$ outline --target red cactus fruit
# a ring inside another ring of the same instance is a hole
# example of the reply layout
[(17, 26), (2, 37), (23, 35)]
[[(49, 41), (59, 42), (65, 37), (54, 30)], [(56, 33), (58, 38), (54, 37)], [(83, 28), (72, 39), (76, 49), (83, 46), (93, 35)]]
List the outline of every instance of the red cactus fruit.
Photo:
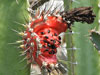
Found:
[(47, 19), (43, 19), (45, 18), (42, 16), (40, 18), (33, 21), (28, 25), (26, 31), (24, 31), (24, 33), (25, 34), (19, 33), (23, 35), (24, 44), (23, 47), (25, 52), (26, 50), (27, 58), (30, 59), (30, 62), (33, 62), (33, 59), (40, 67), (40, 69), (43, 65), (44, 66), (47, 68), (51, 68), (57, 66), (57, 56), (56, 58), (57, 49), (61, 43), (61, 37), (58, 35), (62, 32), (65, 32), (67, 28), (67, 26), (66, 21), (65, 23), (61, 17), (53, 16), (47, 16)]
[[(35, 19), (36, 20), (32, 20), (29, 24), (30, 25), (24, 25), (26, 29), (23, 33), (21, 32), (22, 33), (18, 33), (23, 36), (23, 40), (21, 41), (16, 41), (19, 42), (24, 42), (22, 43), (24, 44), (19, 46), (24, 49), (24, 53), (26, 53), (28, 61), (29, 62), (32, 64), (34, 62), (36, 62), (40, 68), (41, 70), (44, 66), (48, 71), (51, 71), (52, 70), (51, 74), (48, 75), (52, 75), (53, 71), (58, 70), (59, 72), (64, 71), (64, 67), (61, 67), (61, 63), (59, 66), (58, 62), (56, 52), (57, 54), (57, 48), (60, 47), (61, 41), (61, 36), (60, 38), (59, 34), (66, 31), (68, 27), (70, 29), (71, 29), (71, 25), (75, 22), (87, 22), (88, 24), (93, 23), (95, 15), (94, 16), (92, 9), (91, 11), (91, 7), (79, 7), (81, 8), (77, 8), (69, 11), (62, 12), (58, 12), (61, 10), (57, 10), (57, 12), (55, 8), (53, 11), (54, 11), (51, 15), (50, 9), (47, 11), (45, 11), (45, 8), (40, 14), (40, 11), (35, 14), (38, 15), (34, 17)], [(58, 16), (59, 13), (62, 16)], [(64, 74), (63, 72), (62, 74), (58, 74), (60, 75)], [(88, 10), (88, 12), (84, 12), (86, 11)], [(77, 14), (79, 15), (76, 15)], [(91, 18), (88, 18), (89, 17)]]

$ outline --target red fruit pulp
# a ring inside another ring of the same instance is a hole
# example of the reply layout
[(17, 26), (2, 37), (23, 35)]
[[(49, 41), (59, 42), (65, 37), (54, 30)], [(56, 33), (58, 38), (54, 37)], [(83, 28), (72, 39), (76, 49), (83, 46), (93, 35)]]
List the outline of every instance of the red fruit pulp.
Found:
[[(67, 28), (67, 26), (66, 21), (65, 23), (61, 17), (52, 16), (48, 16), (46, 20), (43, 19), (43, 16), (40, 17), (42, 18), (36, 19), (37, 20), (31, 22), (30, 26), (31, 27), (27, 29), (25, 33), (27, 33), (27, 36), (23, 39), (26, 40), (29, 38), (30, 38), (30, 41), (26, 42), (28, 41), (25, 41), (24, 44), (28, 44), (28, 45), (26, 49), (25, 47), (25, 51), (27, 48), (30, 48), (31, 52), (32, 50), (32, 55), (34, 59), (34, 60), (40, 67), (43, 66), (43, 62), (46, 62), (48, 67), (50, 64), (56, 64), (57, 62), (56, 54), (57, 52), (57, 48), (60, 46), (61, 42), (61, 38), (62, 37), (58, 36), (61, 32), (65, 32)], [(38, 37), (39, 37), (40, 42), (39, 43), (39, 44), (38, 44), (36, 40)], [(33, 36), (30, 34), (35, 33), (38, 35), (38, 36)], [(38, 48), (38, 45), (41, 44), (43, 46), (40, 48)], [(31, 43), (34, 43), (34, 46), (30, 46)], [(33, 29), (30, 33), (29, 29)], [(29, 53), (27, 53), (27, 56), (29, 56)]]

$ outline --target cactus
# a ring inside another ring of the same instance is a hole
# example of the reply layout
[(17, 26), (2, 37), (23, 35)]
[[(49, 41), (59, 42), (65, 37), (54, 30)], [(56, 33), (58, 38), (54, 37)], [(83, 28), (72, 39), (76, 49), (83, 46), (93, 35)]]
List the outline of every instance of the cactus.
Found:
[[(99, 75), (98, 66), (98, 56), (97, 52), (91, 42), (89, 38), (89, 31), (93, 28), (97, 26), (98, 25), (89, 25), (85, 23), (84, 24), (80, 23), (75, 23), (74, 28), (73, 26), (73, 30), (76, 34), (73, 35), (74, 43), (74, 45), (78, 48), (76, 52), (76, 59), (78, 63), (78, 64), (75, 69), (76, 69), (76, 75)], [(95, 1), (87, 0), (82, 1), (84, 0), (76, 0), (81, 4), (73, 3), (74, 8), (75, 7), (84, 6), (92, 6), (92, 4), (97, 4), (92, 2), (94, 2)], [(97, 13), (99, 12), (96, 12), (96, 9), (95, 12)], [(94, 8), (97, 9), (99, 8)], [(95, 2), (97, 2), (96, 0)], [(96, 20), (95, 22), (97, 22)]]
[[(23, 57), (18, 56), (20, 55), (20, 49), (18, 49), (16, 44), (14, 45), (8, 44), (14, 42), (15, 42), (15, 41), (20, 39), (20, 37), (13, 31), (12, 30), (12, 29), (16, 29), (17, 30), (21, 28), (22, 28), (22, 26), (16, 23), (15, 22), (15, 21), (21, 23), (26, 23), (25, 19), (26, 17), (27, 19), (28, 17), (28, 15), (26, 10), (27, 6), (27, 2), (24, 0), (18, 0), (18, 3), (16, 3), (16, 0), (3, 0), (5, 1), (0, 1), (0, 75), (29, 75), (29, 71), (30, 72), (26, 62), (21, 62), (23, 63), (19, 62), (22, 61)], [(25, 16), (25, 18), (23, 17)]]
[(94, 45), (97, 49), (99, 52), (100, 50), (100, 33), (95, 31), (96, 30), (91, 30), (90, 34), (90, 38)]
[[(0, 1), (0, 17), (1, 15), (0, 22), (0, 75), (30, 75), (30, 66), (25, 62), (27, 62), (26, 60), (20, 63), (24, 57), (20, 57), (20, 51), (22, 50), (17, 49), (18, 45), (16, 44), (14, 45), (8, 44), (15, 41), (21, 39), (18, 35), (11, 30), (12, 28), (14, 31), (19, 30), (23, 30), (23, 27), (15, 22), (15, 21), (17, 22), (26, 24), (26, 22), (29, 18), (28, 19), (28, 14), (26, 10), (28, 8), (27, 3), (27, 1), (23, 0), (13, 0), (7, 1), (9, 0), (2, 0), (4, 1)], [(68, 67), (68, 75), (99, 75), (98, 64), (98, 55), (96, 50), (91, 42), (89, 38), (89, 31), (94, 28), (99, 29), (98, 18), (100, 17), (97, 17), (95, 21), (92, 25), (89, 25), (85, 23), (84, 24), (80, 23), (75, 23), (73, 28), (72, 26), (72, 32), (73, 30), (74, 34), (68, 34), (66, 35), (67, 45), (67, 49), (71, 49), (73, 50), (68, 50), (68, 60), (65, 64), (67, 63)], [(72, 8), (74, 8), (82, 6), (93, 6), (95, 13), (99, 13), (95, 15), (99, 15), (100, 13), (100, 12), (98, 12), (97, 2), (99, 2), (99, 0), (98, 1), (92, 0), (94, 1), (88, 0), (77, 0), (73, 2), (70, 0), (64, 0), (65, 4), (65, 8), (67, 4), (67, 8), (64, 9), (66, 10)], [(94, 40), (97, 35), (96, 33), (92, 32), (93, 33), (95, 33), (91, 36)], [(74, 63), (76, 60), (78, 63), (75, 67)], [(70, 30), (66, 32), (66, 33), (70, 33)], [(71, 65), (69, 62), (69, 60), (72, 63)], [(72, 49), (76, 49), (76, 53), (74, 50)], [(98, 45), (100, 44), (97, 44), (98, 48), (99, 47)], [(98, 40), (98, 38), (95, 39)], [(44, 1), (43, 3), (47, 0)], [(35, 6), (34, 9), (36, 8)], [(75, 47), (77, 48), (74, 48)]]

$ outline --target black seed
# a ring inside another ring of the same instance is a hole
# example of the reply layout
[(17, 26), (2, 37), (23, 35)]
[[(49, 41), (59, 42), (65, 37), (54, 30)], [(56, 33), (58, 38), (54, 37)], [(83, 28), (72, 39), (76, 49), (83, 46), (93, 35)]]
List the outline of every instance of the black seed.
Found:
[(50, 33), (50, 30), (48, 30), (48, 33)]
[(26, 43), (26, 47), (29, 47), (31, 45), (27, 44)]
[(48, 42), (46, 40), (42, 40), (46, 43)]
[(48, 36), (45, 36), (46, 39), (48, 39)]
[(52, 49), (56, 49), (56, 46), (54, 44), (50, 46)]
[(49, 41), (54, 41), (52, 39)]
[(45, 32), (41, 32), (42, 36), (44, 33)]
[(50, 43), (49, 45), (48, 43), (48, 47), (51, 47)]
[(53, 50), (49, 52), (49, 54), (53, 54), (57, 53)]
[(24, 38), (25, 42), (27, 39), (28, 38)]
[(58, 42), (61, 44), (61, 41)]
[[(51, 71), (51, 69), (47, 69), (48, 73), (52, 72)], [(50, 74), (49, 73), (49, 75), (50, 75)]]
[(42, 40), (46, 43), (50, 43), (46, 40)]
[(47, 46), (43, 45), (44, 48), (47, 48), (45, 47)]
[(55, 39), (54, 41), (53, 39), (53, 43), (56, 43)]
[(44, 50), (46, 51), (50, 50), (48, 49)]
[(53, 49), (52, 52), (54, 55), (56, 53)]
[(53, 41), (51, 42), (56, 43), (56, 41), (51, 39), (50, 41)]
[(54, 33), (55, 36), (58, 36), (56, 35), (58, 34)]
[(59, 35), (58, 39), (61, 40), (61, 37)]
[(52, 54), (52, 51), (50, 51), (49, 54)]
[(30, 50), (25, 51), (28, 53), (30, 53)]

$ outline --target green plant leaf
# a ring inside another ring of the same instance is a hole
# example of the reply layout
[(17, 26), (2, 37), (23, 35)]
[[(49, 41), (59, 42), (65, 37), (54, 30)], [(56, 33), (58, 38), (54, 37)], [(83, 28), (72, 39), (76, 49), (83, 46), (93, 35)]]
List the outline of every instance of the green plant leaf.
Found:
[[(11, 30), (12, 29), (18, 30), (19, 29), (24, 28), (20, 26), (22, 25), (18, 25), (17, 23), (14, 23), (14, 21), (22, 23), (25, 23), (26, 22), (24, 16), (27, 17), (28, 17), (28, 14), (26, 10), (27, 6), (27, 4), (26, 0), (18, 0), (19, 3), (17, 5), (16, 0), (0, 0), (0, 75), (29, 75), (29, 73), (30, 71), (28, 66), (27, 65), (26, 61), (25, 61), (21, 63), (19, 62), (21, 61), (23, 57), (18, 56), (21, 54), (18, 52), (22, 51), (16, 47), (18, 47), (18, 45), (11, 45), (7, 43), (11, 43), (17, 41), (15, 40), (19, 40), (21, 39), (16, 33)], [(28, 67), (25, 67), (26, 66)]]

